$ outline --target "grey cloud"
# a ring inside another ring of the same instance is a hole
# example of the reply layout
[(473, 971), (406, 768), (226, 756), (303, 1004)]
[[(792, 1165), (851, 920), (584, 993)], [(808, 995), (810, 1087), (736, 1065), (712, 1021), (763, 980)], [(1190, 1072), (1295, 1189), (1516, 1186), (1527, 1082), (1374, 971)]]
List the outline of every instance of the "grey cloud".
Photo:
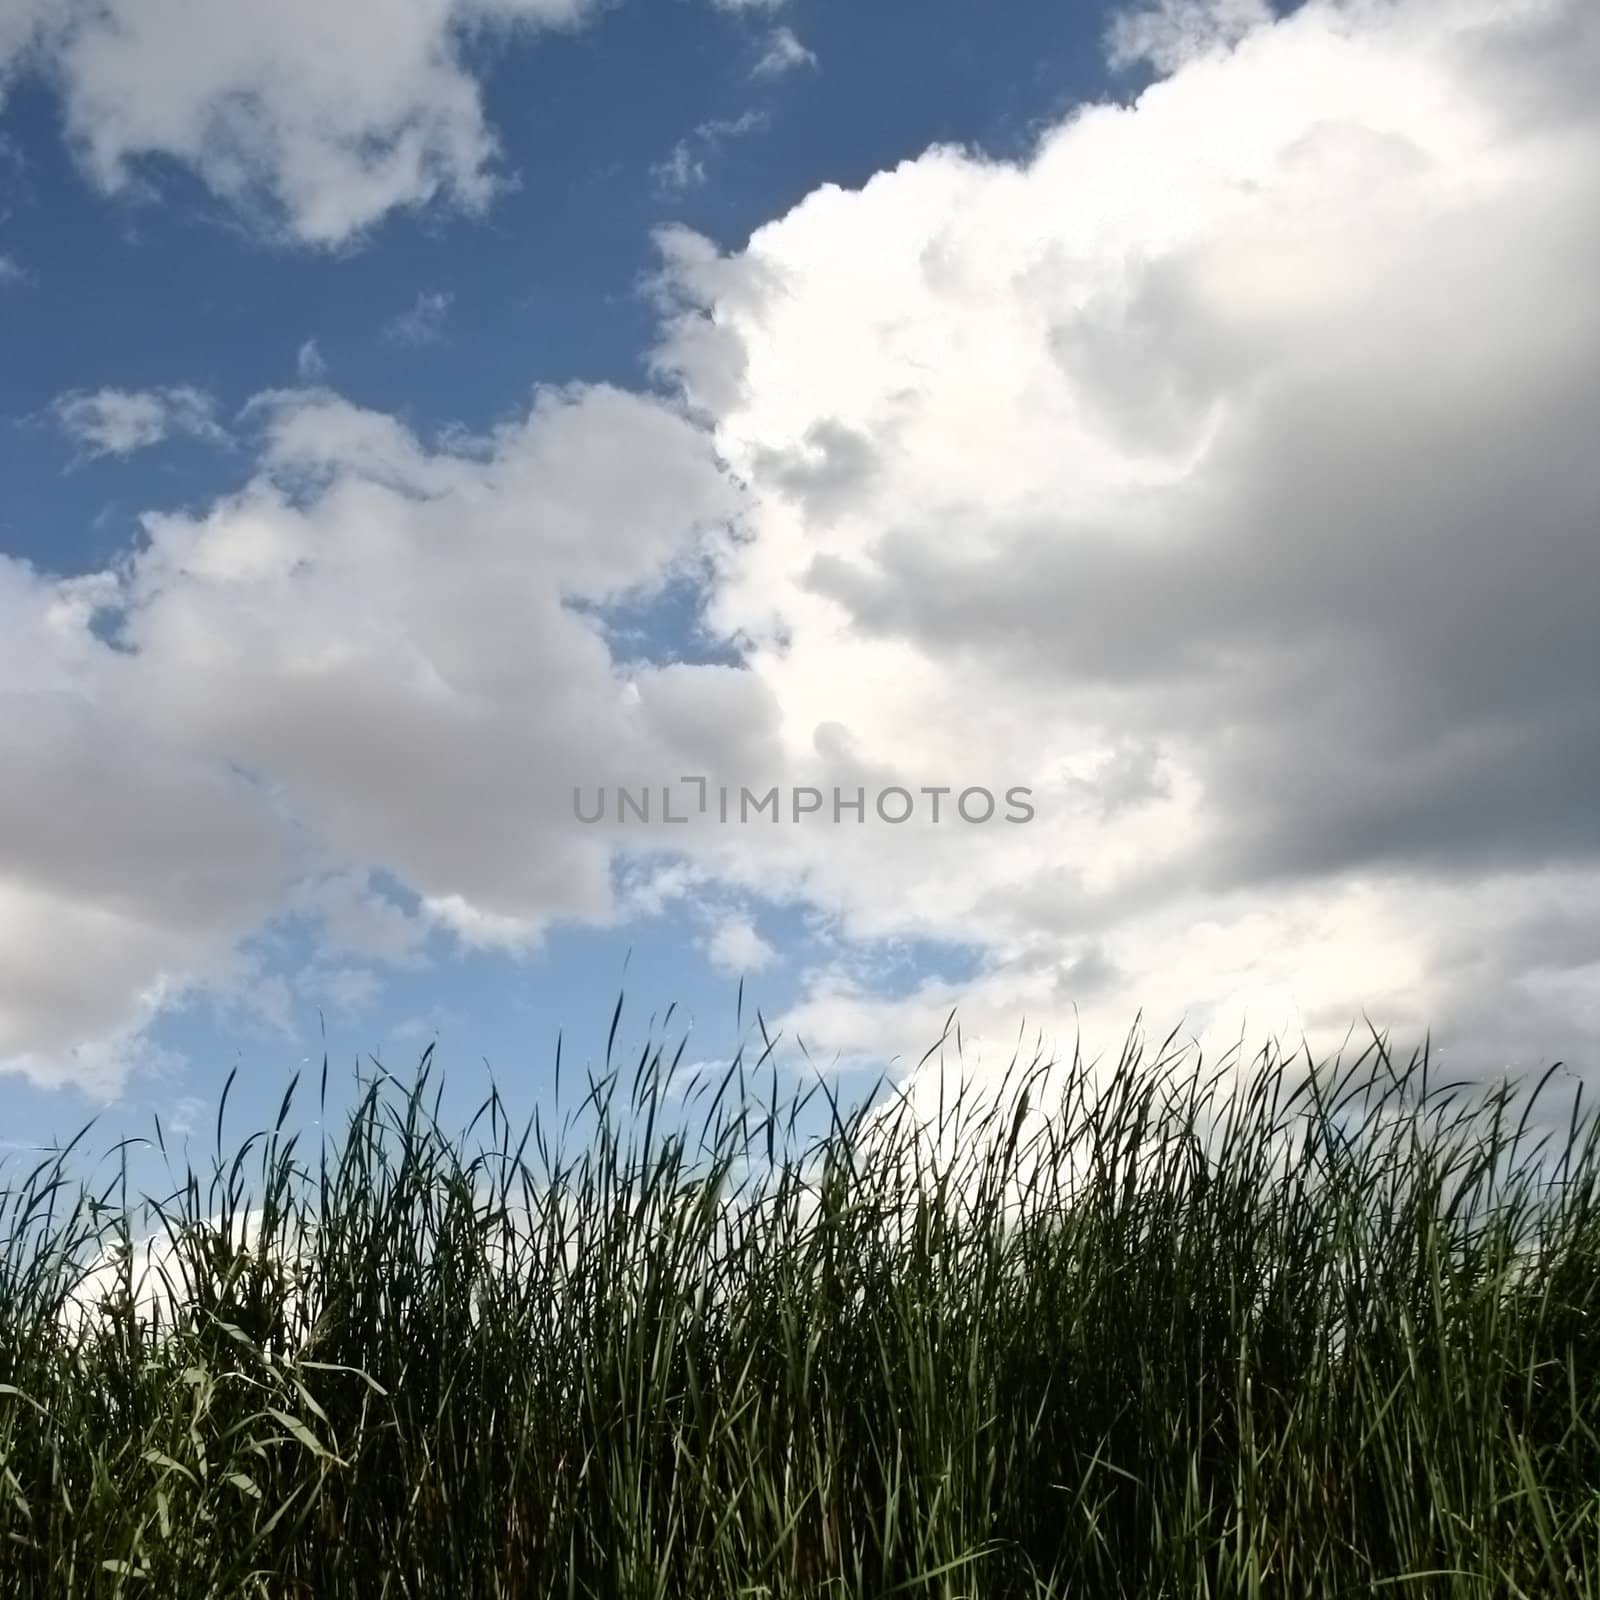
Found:
[[(1600, 882), (1600, 644), (1591, 618), (1600, 570), (1600, 132), (1588, 69), (1600, 50), (1600, 13), (1576, 0), (1315, 0), (1271, 24), (1264, 6), (1178, 2), (1154, 7), (1124, 43), (1175, 72), (1129, 105), (1084, 108), (1017, 165), (938, 150), (851, 192), (819, 191), (730, 260), (693, 262), (721, 354), (720, 435), (760, 495), (791, 502), (752, 523), (709, 613), (804, 703), (810, 728), (861, 684), (879, 684), (884, 710), (849, 709), (853, 743), (819, 745), (820, 762), (867, 771), (886, 750), (923, 764), (967, 748), (1036, 755), (1047, 807), (1014, 855), (876, 851), (812, 870), (845, 924), (965, 932), (989, 962), (965, 999), (987, 1015), (1061, 1006), (1048, 975), (1096, 943), (1112, 974), (1098, 999), (1219, 1015), (1234, 1002), (1338, 1031), (1370, 1001), (1397, 1030), (1436, 1024), (1477, 1070), (1600, 1049), (1591, 927)], [(832, 992), (822, 980), (800, 1011), (859, 1048), (916, 1019), (898, 999)], [(845, 417), (874, 467), (851, 483), (806, 436)]]
[(826, 521), (858, 502), (879, 470), (879, 446), (870, 436), (829, 417), (812, 424), (806, 432), (803, 449), (786, 451), (758, 450), (753, 462), (762, 479), (801, 502), (809, 519)]
[[(1446, 290), (1447, 306), (1331, 324), (1264, 371), (1195, 474), (1125, 499), (1115, 513), (998, 527), (971, 510), (973, 538), (945, 537), (936, 527), (891, 528), (861, 557), (817, 556), (807, 583), (846, 608), (858, 626), (949, 654), (984, 659), (1082, 697), (1111, 726), (1179, 739), (1205, 775), (1216, 825), (1212, 871), (1220, 882), (1405, 862), (1464, 869), (1600, 852), (1600, 643), (1591, 597), (1600, 591), (1600, 460), (1592, 445), (1600, 404), (1600, 317), (1578, 287), (1600, 268), (1600, 221), (1593, 207), (1519, 241), (1478, 244), (1480, 283)], [(1109, 414), (1169, 442), (1171, 386), (1120, 368), (1115, 333), (1094, 373), (1111, 372)], [(1518, 324), (1504, 323), (1506, 278), (1523, 290)]]
[(72, 1068), (81, 1047), (140, 1022), (153, 994), (176, 1000), (190, 983), (225, 978), (233, 968), (235, 947), (271, 910), (304, 859), (292, 829), (264, 793), (222, 765), (133, 738), (91, 701), (67, 690), (23, 692), (7, 694), (0, 733), (0, 934), (0, 1061), (20, 1061), (43, 1080), (75, 1076), (97, 1088), (115, 1082), (120, 1065), (97, 1051)]
[[(582, 832), (571, 811), (574, 784), (673, 781), (686, 771), (768, 769), (776, 706), (751, 675), (714, 667), (635, 667), (632, 699), (595, 620), (568, 603), (651, 593), (703, 547), (738, 504), (705, 436), (669, 406), (599, 388), (538, 395), (527, 417), (483, 439), (431, 450), (397, 424), (321, 393), (269, 396), (251, 410), (261, 427), (259, 471), (244, 489), (198, 514), (147, 515), (144, 543), (112, 571), (64, 584), (0, 560), (0, 663), (7, 666), (0, 763), (12, 775), (0, 792), (0, 1068), (115, 1085), (153, 1011), (187, 992), (240, 978), (243, 941), (285, 915), (312, 919), (328, 944), (409, 962), (439, 926), (474, 944), (527, 945), (556, 919), (604, 923), (618, 916), (608, 841)], [(422, 902), (417, 917), (397, 917), (362, 881), (377, 866)]]

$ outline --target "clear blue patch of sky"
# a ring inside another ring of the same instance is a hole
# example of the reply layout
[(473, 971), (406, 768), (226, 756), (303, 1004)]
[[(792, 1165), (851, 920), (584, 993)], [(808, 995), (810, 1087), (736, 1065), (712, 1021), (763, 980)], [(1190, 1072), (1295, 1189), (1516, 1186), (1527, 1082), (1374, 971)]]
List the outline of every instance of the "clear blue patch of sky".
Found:
[(738, 649), (706, 632), (701, 625), (706, 595), (706, 580), (692, 572), (673, 577), (658, 593), (592, 609), (604, 628), (614, 659), (626, 663), (739, 665), (743, 659)]

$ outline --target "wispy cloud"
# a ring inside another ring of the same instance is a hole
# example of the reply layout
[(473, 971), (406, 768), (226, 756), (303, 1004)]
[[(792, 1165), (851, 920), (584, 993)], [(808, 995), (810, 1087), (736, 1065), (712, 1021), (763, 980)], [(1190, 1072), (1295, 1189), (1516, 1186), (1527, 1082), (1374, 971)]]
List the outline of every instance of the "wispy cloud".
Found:
[(771, 121), (765, 112), (751, 109), (734, 118), (710, 119), (700, 124), (686, 137), (679, 140), (667, 158), (652, 168), (652, 174), (659, 190), (669, 193), (681, 193), (704, 184), (708, 177), (708, 163), (727, 142), (764, 131)]
[(215, 403), (208, 393), (187, 385), (152, 390), (132, 391), (106, 387), (96, 391), (72, 391), (55, 400), (51, 409), (64, 432), (91, 458), (106, 456), (124, 457), (176, 437), (188, 437), (216, 444), (230, 443), (228, 432), (215, 420)]
[(679, 139), (668, 157), (653, 166), (651, 172), (659, 190), (679, 193), (701, 186), (706, 182), (707, 174), (703, 157), (696, 154), (689, 139)]
[(183, 1095), (178, 1098), (170, 1108), (166, 1126), (167, 1132), (181, 1138), (193, 1135), (200, 1131), (208, 1106), (208, 1101), (194, 1095)]
[(314, 968), (305, 975), (301, 986), (304, 993), (326, 1004), (339, 1013), (348, 1016), (357, 1016), (369, 1011), (382, 993), (382, 983), (377, 974), (368, 969), (346, 966)]
[(413, 347), (419, 347), (440, 342), (444, 339), (445, 325), (453, 300), (453, 295), (445, 291), (421, 291), (413, 306), (390, 321), (383, 330), (382, 338), (385, 343)]
[(815, 67), (819, 64), (816, 54), (805, 46), (791, 28), (783, 26), (773, 29), (767, 39), (765, 51), (752, 70), (752, 77), (776, 77), (806, 66)]
[(328, 374), (328, 366), (315, 337), (307, 340), (299, 347), (296, 358), (296, 367), (298, 376), (303, 383), (312, 384), (320, 383)]

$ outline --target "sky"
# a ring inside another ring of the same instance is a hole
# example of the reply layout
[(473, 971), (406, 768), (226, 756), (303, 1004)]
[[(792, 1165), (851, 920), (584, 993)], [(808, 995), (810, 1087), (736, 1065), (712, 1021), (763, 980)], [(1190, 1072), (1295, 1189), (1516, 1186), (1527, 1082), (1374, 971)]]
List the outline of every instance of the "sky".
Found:
[(291, 1073), (377, 1062), (402, 1075), (428, 1045), (468, 1098), (490, 1078), (525, 1108), (552, 1092), (555, 1055), (597, 1061), (620, 993), (626, 1047), (665, 1032), (692, 1062), (725, 1062), (761, 1015), (789, 1070), (858, 1085), (910, 1071), (956, 1013), (967, 1068), (997, 1074), (1019, 1047), (1114, 1054), (1133, 1021), (1211, 1052), (1278, 1039), (1323, 1056), (1371, 1026), (1480, 1080), (1549, 1066), (1592, 1080), (1600, 1029), (1600, 137), (1600, 10), (1571, 0), (1171, 0), (1122, 8), (1027, 0), (0, 0), (0, 1150), (26, 1150), (81, 1126), (205, 1137), (230, 1073), (237, 1116), (269, 1118)]

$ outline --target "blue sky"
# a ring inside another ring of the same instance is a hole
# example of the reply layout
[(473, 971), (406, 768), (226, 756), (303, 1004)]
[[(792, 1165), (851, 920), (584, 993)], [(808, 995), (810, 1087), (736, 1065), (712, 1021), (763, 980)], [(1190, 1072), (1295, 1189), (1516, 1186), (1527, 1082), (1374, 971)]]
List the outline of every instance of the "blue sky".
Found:
[[(474, 1087), (483, 1062), (525, 1104), (545, 1093), (557, 1030), (592, 1055), (624, 986), (634, 1040), (674, 1000), (702, 1060), (734, 1049), (737, 986), (832, 1071), (867, 1076), (920, 1055), (954, 1004), (1002, 1066), (1020, 1027), (1111, 1044), (1137, 1011), (1223, 1045), (1242, 1028), (1336, 1043), (1364, 1010), (1488, 1073), (1589, 1056), (1600, 1030), (1593, 718), (1600, 672), (1578, 594), (1594, 570), (1596, 318), (1584, 309), (1600, 237), (1599, 128), (1571, 75), (1596, 33), (1578, 4), (1319, 1), (1279, 15), (1256, 0), (1178, 0), (1113, 10), (1045, 3), (644, 0), (342, 0), (336, 8), (212, 6), (202, 39), (183, 0), (139, 11), (0, 2), (0, 665), (0, 1138), (28, 1146), (98, 1113), (106, 1130), (207, 1124), (231, 1067), (241, 1119), (266, 1116), (301, 1061), (409, 1063), (428, 1041)], [(758, 788), (1029, 787), (1038, 812), (1027, 824), (805, 823), (584, 831), (564, 809), (574, 784), (669, 784), (694, 771)]]
[[(263, 390), (295, 381), (298, 349), (313, 339), (344, 394), (427, 427), (482, 427), (523, 404), (532, 384), (582, 380), (640, 384), (654, 318), (639, 281), (657, 266), (650, 233), (664, 221), (683, 221), (730, 248), (824, 182), (853, 186), (940, 141), (968, 143), (1006, 155), (1023, 150), (1042, 123), (1105, 82), (1096, 14), (1042, 3), (1013, 5), (997, 29), (971, 4), (788, 7), (783, 13), (819, 64), (752, 80), (773, 31), (770, 15), (731, 15), (694, 0), (612, 6), (585, 28), (483, 51), (482, 97), (517, 187), (481, 218), (400, 215), (341, 251), (267, 248), (177, 164), (152, 158), (147, 177), (159, 194), (108, 200), (82, 179), (63, 138), (60, 98), (42, 78), (23, 78), (8, 95), (3, 183), (6, 252), (29, 276), (25, 301), (7, 306), (5, 404), (18, 425), (2, 436), (7, 551), (71, 572), (99, 566), (123, 546), (149, 497), (205, 497), (236, 481), (241, 465), (203, 451), (72, 467), (75, 446), (57, 431), (27, 428), (64, 390), (196, 384), (227, 413)], [(449, 301), (428, 344), (384, 335), (427, 295)], [(664, 172), (681, 141), (706, 179), (679, 186)]]

